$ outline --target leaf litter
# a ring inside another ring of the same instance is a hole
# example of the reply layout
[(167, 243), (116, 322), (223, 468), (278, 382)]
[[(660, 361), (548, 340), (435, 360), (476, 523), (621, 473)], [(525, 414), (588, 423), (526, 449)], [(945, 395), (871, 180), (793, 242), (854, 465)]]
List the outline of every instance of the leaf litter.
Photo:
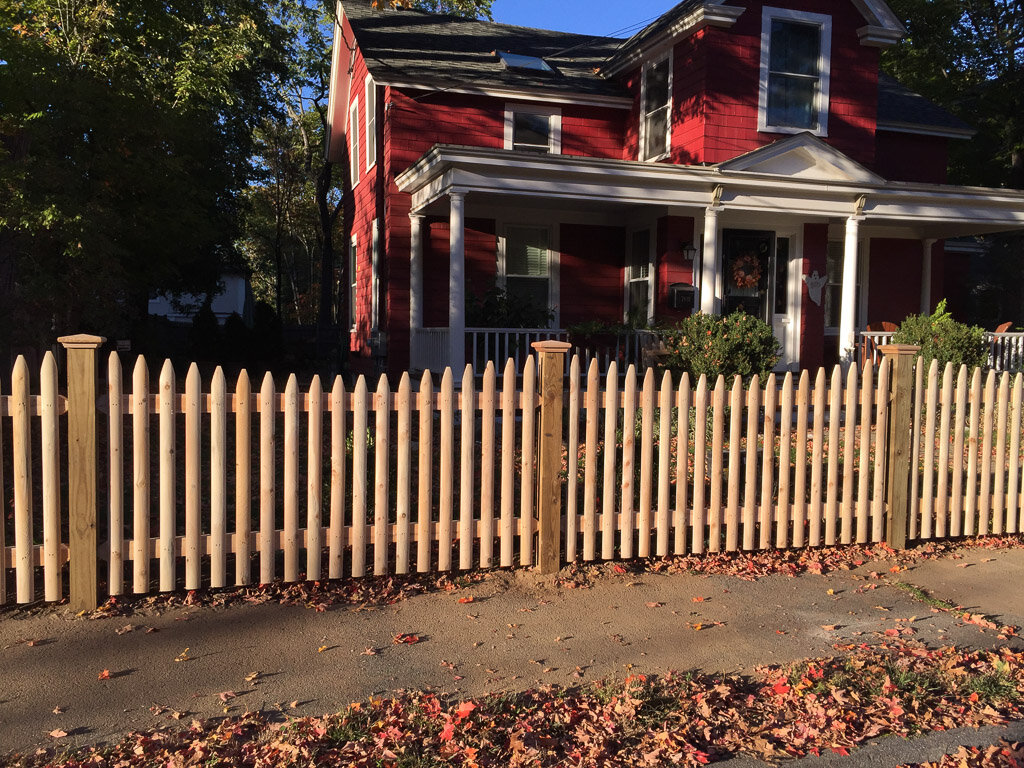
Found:
[[(932, 648), (899, 637), (875, 646), (864, 644), (836, 645), (837, 655), (756, 669), (751, 675), (671, 674), (658, 677), (632, 673), (621, 681), (603, 681), (570, 687), (545, 685), (519, 693), (503, 692), (470, 699), (443, 696), (430, 692), (405, 692), (351, 704), (346, 710), (320, 717), (299, 717), (287, 712), (248, 712), (238, 716), (192, 722), (190, 728), (134, 732), (116, 744), (59, 753), (52, 749), (10, 758), (9, 765), (30, 768), (47, 765), (63, 768), (88, 764), (139, 766), (211, 764), (296, 765), (336, 764), (362, 766), (428, 765), (478, 767), (599, 765), (613, 767), (668, 764), (698, 766), (743, 754), (770, 760), (834, 753), (845, 755), (867, 740), (884, 735), (908, 736), (928, 731), (1003, 723), (1023, 717), (1020, 706), (1024, 692), (1024, 651)], [(967, 749), (925, 768), (993, 768), (1014, 763), (997, 761), (1003, 753), (1019, 755), (1019, 744)]]

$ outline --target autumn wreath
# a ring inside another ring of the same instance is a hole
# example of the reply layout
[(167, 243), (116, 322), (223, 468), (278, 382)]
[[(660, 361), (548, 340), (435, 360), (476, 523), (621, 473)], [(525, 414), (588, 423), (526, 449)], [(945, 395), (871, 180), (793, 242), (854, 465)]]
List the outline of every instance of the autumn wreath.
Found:
[(759, 284), (762, 273), (760, 261), (755, 253), (750, 250), (739, 255), (735, 260), (732, 267), (732, 278), (737, 288), (756, 288)]

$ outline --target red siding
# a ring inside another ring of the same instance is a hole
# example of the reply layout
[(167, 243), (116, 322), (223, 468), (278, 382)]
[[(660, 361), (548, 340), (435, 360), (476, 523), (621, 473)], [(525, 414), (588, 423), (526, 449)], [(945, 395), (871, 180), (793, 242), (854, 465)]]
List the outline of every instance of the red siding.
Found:
[(683, 164), (694, 164), (702, 161), (705, 141), (707, 102), (707, 50), (704, 44), (705, 30), (701, 31), (675, 44), (673, 64), (673, 110), (671, 152), (671, 162)]
[[(447, 219), (431, 218), (424, 221), (424, 327), (448, 327), (449, 271), (449, 224)], [(467, 307), (475, 297), (480, 296), (494, 287), (497, 269), (497, 241), (494, 220), (467, 218), (465, 229), (465, 253), (466, 297)], [(408, 323), (408, 314), (405, 315), (405, 327)]]
[[(707, 52), (707, 99), (704, 153), (700, 161), (712, 163), (721, 162), (782, 138), (785, 134), (757, 131), (761, 43), (762, 3), (746, 3), (746, 9), (731, 29), (707, 28), (705, 37)], [(878, 49), (859, 44), (856, 30), (866, 23), (851, 1), (828, 4), (832, 22), (831, 69), (828, 134), (826, 141), (859, 162), (870, 165), (874, 158), (874, 133), (877, 111)], [(769, 3), (773, 6), (815, 13), (824, 11), (822, 3), (812, 0), (792, 0), (785, 3)]]
[(947, 181), (948, 138), (884, 131), (879, 131), (876, 135), (876, 147), (875, 170), (885, 178), (892, 180), (941, 184)]
[(563, 327), (591, 320), (601, 320), (609, 322), (621, 322), (624, 308), (623, 274), (625, 247), (625, 231), (621, 227), (563, 224), (560, 228), (560, 320)]
[[(869, 286), (868, 295), (868, 322), (892, 321), (897, 324), (910, 314), (917, 314), (920, 309), (920, 290), (922, 270), (922, 246), (919, 240), (872, 238), (870, 242)], [(933, 285), (942, 286), (941, 276), (933, 273)], [(933, 270), (940, 266), (941, 258), (933, 258)]]
[[(819, 305), (811, 301), (806, 282), (802, 281), (801, 296), (801, 317), (800, 364), (802, 368), (813, 369), (823, 365), (825, 357), (824, 346), (824, 299)], [(826, 271), (826, 257), (828, 241), (828, 224), (805, 224), (803, 230), (803, 253), (801, 274), (807, 276), (817, 271), (818, 275), (824, 275)]]
[(682, 254), (682, 246), (693, 241), (694, 229), (694, 219), (689, 217), (667, 216), (659, 219), (657, 225), (657, 246), (656, 295), (655, 316), (658, 321), (677, 321), (692, 314), (690, 310), (673, 310), (669, 304), (669, 285), (673, 283), (693, 283), (693, 261), (684, 261)]

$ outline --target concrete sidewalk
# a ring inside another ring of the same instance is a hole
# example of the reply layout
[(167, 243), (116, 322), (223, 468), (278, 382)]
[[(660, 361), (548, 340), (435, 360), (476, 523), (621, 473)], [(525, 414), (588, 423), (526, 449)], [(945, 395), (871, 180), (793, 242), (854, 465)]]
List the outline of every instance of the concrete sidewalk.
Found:
[[(962, 558), (924, 561), (896, 574), (882, 561), (826, 575), (770, 576), (751, 583), (731, 576), (632, 574), (603, 576), (586, 589), (563, 589), (531, 572), (499, 572), (465, 590), (420, 595), (391, 606), (368, 609), (335, 608), (321, 614), (302, 607), (264, 604), (226, 608), (177, 608), (158, 614), (90, 620), (74, 617), (65, 609), (48, 609), (36, 614), (0, 613), (0, 755), (53, 744), (47, 733), (58, 728), (70, 734), (59, 741), (62, 748), (112, 739), (130, 730), (188, 723), (190, 719), (259, 709), (309, 715), (335, 711), (353, 701), (403, 688), (428, 688), (468, 696), (551, 683), (566, 685), (641, 671), (654, 673), (694, 669), (710, 672), (748, 672), (756, 666), (834, 654), (834, 642), (876, 642), (887, 629), (911, 626), (915, 638), (930, 645), (1024, 648), (1021, 638), (1001, 639), (996, 631), (964, 624), (948, 612), (937, 612), (894, 583), (903, 580), (937, 597), (1016, 626), (1024, 625), (1024, 549), (966, 549)], [(395, 644), (392, 639), (403, 632), (419, 636), (416, 644)], [(912, 742), (911, 749), (925, 748), (926, 739)], [(735, 765), (757, 764), (737, 757)]]

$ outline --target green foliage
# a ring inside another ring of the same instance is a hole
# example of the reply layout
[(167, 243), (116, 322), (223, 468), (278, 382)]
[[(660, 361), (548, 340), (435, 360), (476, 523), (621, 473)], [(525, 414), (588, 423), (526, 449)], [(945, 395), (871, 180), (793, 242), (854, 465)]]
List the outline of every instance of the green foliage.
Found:
[(379, 5), (385, 2), (393, 7), (415, 8), (429, 12), (449, 14), (473, 18), (481, 18), (492, 19), (491, 8), (494, 0), (374, 0), (374, 5)]
[(251, 127), (276, 108), (272, 85), (283, 70), (283, 34), (265, 5), (244, 0), (132, 0), (0, 0), (0, 156), (0, 343), (50, 343), (59, 333), (93, 331), (119, 336), (133, 320), (144, 317), (148, 294), (158, 290), (203, 293), (214, 285), (225, 262), (231, 261), (240, 193), (251, 176)]
[(467, 301), (466, 314), (467, 326), (472, 327), (495, 328), (548, 328), (554, 319), (554, 311), (549, 307), (540, 305), (535, 302), (511, 296), (504, 289), (494, 286), (483, 293), (469, 296)]
[(753, 375), (765, 376), (776, 366), (780, 356), (780, 345), (774, 336), (770, 325), (748, 314), (738, 311), (726, 317), (697, 313), (683, 320), (665, 334), (664, 340), (668, 353), (665, 364), (668, 369), (677, 373), (688, 372), (693, 378), (704, 374), (713, 379), (722, 374), (729, 380), (737, 374), (747, 380)]
[(977, 134), (969, 141), (951, 141), (951, 179), (961, 183), (1024, 188), (1024, 20), (1018, 0), (891, 0), (890, 6), (907, 28), (907, 37), (895, 47), (882, 53), (882, 67), (906, 86), (945, 107), (977, 129)]
[(956, 366), (965, 365), (971, 368), (984, 365), (987, 358), (987, 347), (983, 337), (984, 329), (956, 321), (946, 309), (946, 301), (941, 300), (932, 315), (912, 315), (903, 320), (893, 337), (893, 343), (918, 345), (922, 348), (919, 354), (926, 363), (936, 359), (941, 367), (950, 362)]

